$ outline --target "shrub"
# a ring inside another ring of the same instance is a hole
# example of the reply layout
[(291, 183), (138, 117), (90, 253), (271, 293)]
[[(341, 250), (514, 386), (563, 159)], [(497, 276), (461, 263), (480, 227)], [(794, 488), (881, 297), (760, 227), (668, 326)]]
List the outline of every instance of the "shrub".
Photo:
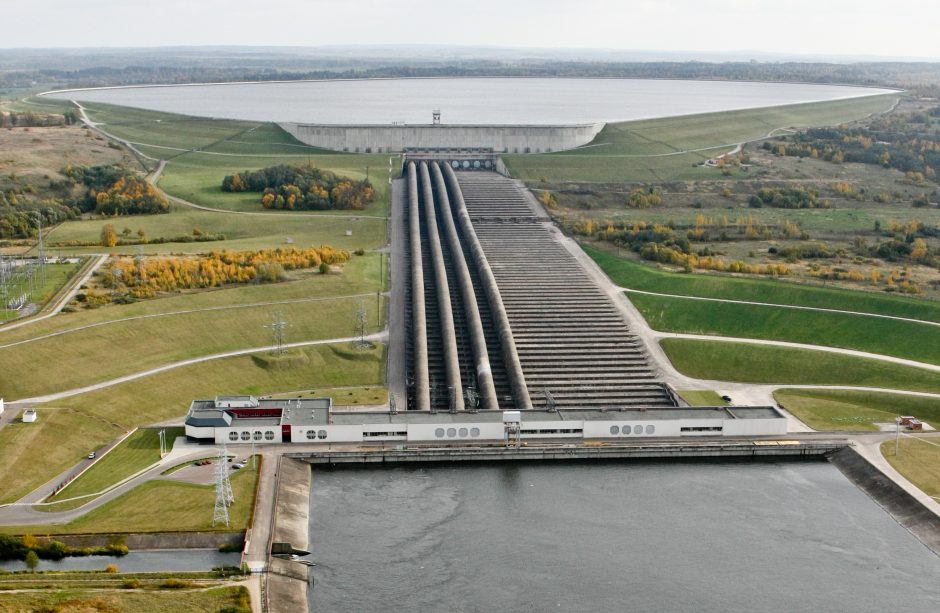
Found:
[(136, 589), (140, 588), (141, 584), (139, 579), (133, 578), (135, 579), (125, 579), (122, 583), (122, 589)]

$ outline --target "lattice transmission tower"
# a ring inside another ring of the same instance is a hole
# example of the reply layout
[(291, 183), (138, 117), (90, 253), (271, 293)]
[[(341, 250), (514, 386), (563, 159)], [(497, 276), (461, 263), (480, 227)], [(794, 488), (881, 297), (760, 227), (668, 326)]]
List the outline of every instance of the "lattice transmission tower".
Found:
[(212, 526), (223, 523), (229, 528), (229, 506), (234, 503), (234, 498), (229, 477), (227, 446), (223, 443), (220, 449), (216, 467), (216, 491)]

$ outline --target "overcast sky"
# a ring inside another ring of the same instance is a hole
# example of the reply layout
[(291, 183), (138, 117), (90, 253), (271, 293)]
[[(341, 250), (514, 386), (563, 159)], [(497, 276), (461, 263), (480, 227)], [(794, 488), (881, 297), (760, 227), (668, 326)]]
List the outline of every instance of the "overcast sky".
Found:
[(413, 43), (707, 52), (749, 50), (775, 53), (920, 57), (940, 59), (940, 0), (910, 0), (890, 2), (875, 0), (467, 0), (463, 2), (402, 0), (30, 0), (3, 2), (0, 48), (25, 47), (215, 45), (270, 45), (401, 44)]

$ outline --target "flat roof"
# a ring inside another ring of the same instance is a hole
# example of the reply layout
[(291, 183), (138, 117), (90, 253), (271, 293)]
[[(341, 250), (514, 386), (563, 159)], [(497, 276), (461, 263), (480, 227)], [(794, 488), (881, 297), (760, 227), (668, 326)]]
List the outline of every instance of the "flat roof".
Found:
[[(619, 421), (743, 419), (784, 419), (774, 407), (684, 407), (680, 408), (663, 408), (611, 410), (605, 411), (598, 410), (560, 409), (555, 412), (540, 409), (521, 411), (522, 423), (554, 421)], [(503, 423), (503, 411), (451, 412), (404, 411), (393, 415), (387, 412), (333, 412), (332, 425), (386, 424), (485, 423)]]

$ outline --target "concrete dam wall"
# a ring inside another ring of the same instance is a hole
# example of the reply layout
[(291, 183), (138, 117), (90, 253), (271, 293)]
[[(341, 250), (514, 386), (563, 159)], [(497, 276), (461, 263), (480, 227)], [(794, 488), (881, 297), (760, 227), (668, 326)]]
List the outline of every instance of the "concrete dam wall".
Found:
[(589, 143), (603, 127), (603, 123), (571, 125), (454, 125), (439, 124), (409, 125), (341, 125), (280, 123), (283, 129), (305, 144), (327, 149), (360, 153), (375, 153), (400, 152), (406, 149), (441, 149), (476, 148), (491, 149), (498, 153), (542, 153), (571, 149)]

